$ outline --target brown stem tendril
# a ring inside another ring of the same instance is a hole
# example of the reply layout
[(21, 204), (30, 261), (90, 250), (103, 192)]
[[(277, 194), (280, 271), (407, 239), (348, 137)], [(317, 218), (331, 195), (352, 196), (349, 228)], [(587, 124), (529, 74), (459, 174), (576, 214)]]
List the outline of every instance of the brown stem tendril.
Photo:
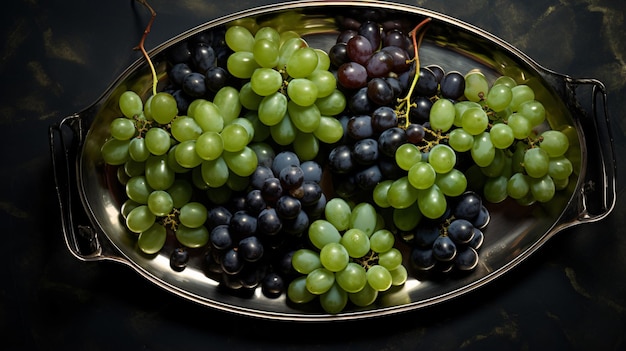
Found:
[(150, 32), (156, 16), (156, 12), (149, 4), (146, 0), (136, 0), (150, 11), (151, 17), (147, 25), (144, 30), (143, 34), (138, 45), (132, 49), (136, 50), (140, 50), (143, 55), (147, 61), (151, 71), (153, 79), (152, 90), (153, 95), (157, 95), (157, 85), (158, 79), (156, 71), (154, 66), (145, 48), (145, 41), (147, 36)]

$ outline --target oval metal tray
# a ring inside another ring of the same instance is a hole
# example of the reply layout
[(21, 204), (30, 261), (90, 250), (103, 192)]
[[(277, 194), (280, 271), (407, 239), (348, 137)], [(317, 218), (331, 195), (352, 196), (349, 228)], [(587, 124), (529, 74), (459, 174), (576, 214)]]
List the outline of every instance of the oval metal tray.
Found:
[[(119, 115), (116, 98), (127, 89), (148, 93), (151, 87), (151, 75), (145, 60), (139, 60), (129, 67), (94, 104), (76, 114), (69, 116), (50, 128), (50, 143), (64, 235), (69, 251), (82, 261), (114, 261), (124, 263), (158, 286), (182, 297), (209, 307), (242, 315), (279, 320), (308, 321), (323, 321), (361, 319), (410, 311), (449, 300), (483, 286), (509, 271), (533, 253), (555, 234), (567, 227), (604, 218), (613, 208), (615, 201), (615, 164), (609, 120), (606, 111), (606, 94), (602, 83), (593, 79), (576, 79), (547, 70), (504, 41), (478, 28), (442, 14), (415, 7), (385, 2), (369, 1), (314, 1), (277, 4), (248, 10), (208, 22), (179, 35), (160, 45), (149, 53), (161, 77), (166, 80), (165, 57), (169, 48), (204, 31), (214, 30), (234, 21), (255, 21), (261, 25), (280, 25), (284, 28), (298, 31), (314, 48), (329, 49), (336, 39), (338, 16), (371, 16), (381, 22), (386, 20), (401, 21), (415, 25), (428, 16), (432, 19), (420, 50), (420, 60), (423, 65), (438, 64), (446, 70), (466, 71), (478, 67), (492, 80), (504, 73), (531, 86), (546, 107), (548, 121), (553, 128), (567, 126), (574, 128), (578, 136), (578, 144), (574, 145), (575, 172), (569, 186), (548, 203), (524, 208), (509, 202), (490, 207), (491, 221), (485, 232), (485, 241), (480, 253), (480, 262), (476, 270), (467, 275), (443, 280), (421, 280), (411, 276), (403, 287), (387, 292), (371, 307), (360, 309), (350, 309), (338, 314), (326, 314), (317, 306), (295, 306), (287, 302), (285, 296), (270, 300), (258, 291), (252, 296), (237, 296), (221, 291), (217, 282), (207, 277), (200, 267), (201, 262), (192, 260), (183, 272), (172, 271), (165, 253), (150, 258), (137, 250), (134, 236), (129, 234), (119, 216), (119, 207), (124, 198), (114, 177), (107, 175), (99, 149), (107, 137), (109, 122)], [(582, 97), (591, 100), (590, 112), (580, 108), (576, 91), (582, 86), (590, 87), (591, 93)]]

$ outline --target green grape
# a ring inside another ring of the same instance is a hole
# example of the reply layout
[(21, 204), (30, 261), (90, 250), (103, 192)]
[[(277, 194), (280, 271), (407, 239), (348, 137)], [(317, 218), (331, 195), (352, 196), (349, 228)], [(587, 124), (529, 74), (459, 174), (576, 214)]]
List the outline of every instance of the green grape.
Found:
[(560, 157), (550, 158), (549, 164), (548, 173), (553, 180), (564, 180), (568, 179), (573, 172), (573, 165), (569, 159), (563, 156), (558, 156)]
[(318, 296), (309, 292), (306, 286), (306, 276), (302, 276), (294, 279), (290, 282), (287, 288), (287, 296), (289, 300), (295, 303), (306, 303), (311, 301)]
[(148, 184), (153, 190), (165, 190), (171, 186), (175, 179), (175, 173), (168, 165), (167, 156), (150, 156), (146, 162), (145, 173), (145, 177)]
[(401, 251), (396, 248), (392, 248), (389, 250), (378, 254), (379, 257), (378, 264), (384, 267), (389, 271), (396, 269), (402, 265), (402, 255)]
[(507, 164), (506, 160), (507, 158), (503, 150), (499, 149), (496, 149), (492, 162), (488, 165), (484, 167), (480, 167), (483, 174), (488, 177), (495, 177), (501, 175), (504, 171)]
[(512, 128), (508, 124), (502, 123), (496, 123), (490, 130), (490, 137), (493, 144), (495, 148), (500, 149), (505, 149), (511, 146), (515, 140), (515, 136)]
[(172, 199), (172, 204), (174, 208), (180, 209), (183, 205), (187, 203), (191, 200), (193, 193), (193, 189), (191, 184), (189, 181), (181, 179), (176, 179), (172, 185), (166, 190)]
[(179, 145), (180, 144), (176, 144), (171, 147), (167, 154), (167, 164), (170, 169), (175, 173), (185, 173), (191, 170), (191, 168), (184, 167), (178, 163), (178, 161), (176, 158), (176, 151)]
[(318, 55), (314, 49), (309, 47), (305, 47), (294, 51), (287, 61), (286, 68), (287, 74), (293, 78), (303, 78), (309, 76), (315, 70), (318, 65), (319, 60)]
[(270, 128), (261, 122), (258, 117), (257, 111), (249, 111), (244, 115), (244, 119), (248, 120), (250, 126), (251, 126), (253, 133), (250, 142), (261, 142), (266, 140), (270, 135)]
[(489, 91), (487, 95), (486, 102), (487, 106), (494, 111), (499, 112), (505, 110), (509, 105), (512, 99), (513, 95), (511, 88), (507, 85), (503, 84), (494, 84)]
[(347, 265), (349, 261), (349, 255), (347, 249), (340, 243), (336, 243), (332, 242), (325, 245), (320, 251), (320, 261), (323, 267), (332, 272), (337, 272), (344, 269)]
[(485, 131), (488, 127), (489, 119), (485, 111), (481, 108), (471, 107), (466, 109), (461, 118), (461, 122), (462, 128), (470, 134), (477, 135)]
[(307, 78), (309, 80), (317, 87), (317, 97), (319, 98), (326, 97), (332, 94), (336, 90), (337, 86), (336, 78), (333, 73), (327, 70), (322, 70), (318, 68), (310, 74)]
[(477, 102), (482, 100), (487, 97), (489, 85), (485, 76), (482, 72), (476, 70), (472, 70), (465, 75), (465, 87), (464, 94), (466, 98), (470, 101)]
[(526, 197), (530, 190), (530, 181), (528, 176), (522, 173), (515, 173), (508, 179), (507, 184), (506, 191), (509, 197), (517, 200)]
[(352, 210), (350, 218), (350, 228), (361, 229), (365, 234), (369, 236), (373, 233), (376, 228), (378, 216), (375, 207), (369, 203), (363, 202), (356, 205)]
[(321, 116), (320, 112), (318, 108), (315, 104), (308, 106), (301, 106), (297, 104), (291, 99), (287, 104), (287, 110), (292, 122), (296, 127), (299, 130), (305, 133), (312, 133), (319, 127)]
[(171, 140), (170, 136), (166, 130), (159, 128), (150, 128), (146, 133), (144, 138), (146, 148), (154, 155), (163, 155), (167, 153), (171, 146)]
[(446, 99), (437, 99), (433, 104), (430, 110), (429, 118), (430, 124), (432, 129), (436, 130), (440, 130), (443, 132), (447, 132), (453, 125), (455, 120), (456, 114), (456, 110), (454, 104), (450, 100)]
[(147, 204), (149, 195), (154, 189), (151, 188), (148, 183), (145, 176), (137, 176), (135, 177), (131, 177), (126, 183), (125, 188), (125, 192), (128, 198), (140, 204)]
[(122, 93), (118, 101), (119, 106), (121, 111), (124, 116), (128, 118), (132, 118), (143, 113), (143, 102), (141, 98), (138, 94), (133, 91), (128, 90)]
[(569, 184), (569, 178), (560, 179), (552, 178), (552, 180), (555, 186), (555, 191), (558, 191), (566, 189)]
[(301, 161), (307, 161), (312, 160), (318, 155), (319, 149), (319, 142), (313, 133), (303, 133), (301, 132), (297, 134), (296, 138), (293, 142), (293, 147), (294, 151), (298, 156)]
[(164, 92), (159, 92), (152, 97), (150, 105), (151, 112), (153, 120), (161, 124), (167, 124), (171, 122), (178, 113), (177, 103), (175, 99), (171, 94)]
[(125, 185), (129, 178), (129, 177), (128, 173), (124, 169), (128, 163), (128, 160), (123, 166), (125, 167), (117, 167), (116, 172), (116, 177), (119, 183), (123, 185)]
[(452, 197), (460, 196), (462, 194), (467, 190), (468, 181), (464, 173), (456, 169), (452, 169), (450, 172), (443, 174), (437, 174), (435, 184), (440, 188), (444, 195)]
[(121, 117), (120, 118), (116, 118), (111, 122), (110, 127), (110, 133), (112, 137), (118, 140), (128, 140), (132, 138), (136, 134), (136, 130), (135, 125), (132, 120), (127, 118)]
[(384, 267), (380, 265), (373, 265), (367, 270), (366, 275), (367, 281), (370, 286), (374, 289), (378, 291), (384, 291), (388, 290), (391, 286), (392, 282), (392, 278), (389, 270)]
[(341, 239), (341, 236), (338, 230), (329, 222), (322, 219), (318, 219), (311, 223), (308, 229), (308, 235), (309, 239), (314, 246), (319, 249), (323, 248), (326, 244), (331, 243), (339, 243)]
[(248, 131), (243, 125), (236, 123), (232, 123), (225, 126), (221, 132), (221, 136), (223, 143), (223, 150), (227, 152), (238, 152), (242, 150), (248, 143), (250, 139), (249, 136)]
[(378, 290), (374, 289), (368, 284), (366, 283), (364, 287), (359, 291), (355, 293), (349, 293), (348, 296), (349, 300), (355, 305), (361, 307), (365, 307), (370, 305), (374, 303), (378, 296)]
[(320, 267), (310, 272), (306, 277), (306, 287), (309, 292), (316, 295), (320, 295), (324, 293), (329, 290), (335, 281), (335, 274), (327, 269), (322, 267)]
[(241, 88), (239, 92), (240, 101), (243, 107), (248, 110), (255, 111), (259, 109), (259, 106), (263, 98), (263, 96), (258, 95), (252, 88), (250, 81), (247, 81)]
[[(385, 252), (391, 249), (395, 243), (395, 236), (390, 230), (386, 229), (379, 229), (372, 234), (370, 238), (370, 246), (371, 250), (378, 253)], [(419, 217), (419, 213), (417, 216)]]
[(541, 148), (536, 147), (528, 149), (524, 155), (523, 164), (525, 170), (528, 175), (534, 178), (540, 178), (547, 174), (549, 169), (549, 156), (547, 152)]
[(299, 49), (309, 47), (305, 40), (298, 36), (297, 37), (293, 37), (286, 40), (281, 44), (279, 51), (279, 60), (276, 68), (279, 70), (285, 70), (289, 60), (294, 53)]
[(298, 130), (293, 124), (288, 116), (286, 116), (277, 124), (269, 127), (271, 138), (278, 144), (284, 146), (292, 144), (296, 138), (298, 134)]
[(542, 103), (536, 100), (528, 100), (519, 104), (518, 111), (520, 114), (527, 118), (532, 127), (537, 126), (544, 122), (545, 118), (545, 108)]
[(412, 166), (408, 171), (407, 178), (410, 184), (416, 189), (426, 189), (432, 186), (435, 182), (437, 174), (435, 170), (431, 164), (427, 162), (419, 161)]
[(375, 186), (373, 192), (372, 191), (373, 200), (376, 205), (381, 208), (387, 208), (391, 206), (388, 201), (387, 194), (394, 180), (387, 179), (380, 182)]
[(401, 265), (396, 268), (397, 269), (390, 270), (390, 273), (392, 277), (392, 286), (398, 286), (402, 285), (407, 281), (408, 277), (408, 272), (405, 266)]
[(145, 231), (149, 229), (155, 223), (156, 217), (150, 210), (147, 205), (140, 205), (129, 212), (126, 218), (126, 225), (129, 230), (137, 234)]
[(202, 163), (203, 159), (198, 155), (196, 148), (196, 140), (186, 140), (176, 145), (175, 154), (175, 158), (178, 164), (186, 168), (193, 168), (198, 166)]
[(323, 97), (319, 97), (315, 103), (319, 110), (321, 115), (328, 116), (334, 116), (339, 114), (343, 112), (347, 106), (347, 102), (344, 94), (338, 89), (334, 89), (328, 96)]
[(407, 176), (403, 176), (393, 182), (389, 188), (387, 194), (387, 198), (390, 205), (394, 208), (406, 208), (410, 206), (416, 201), (418, 196), (418, 192), (417, 188), (413, 187), (409, 181)]
[(291, 261), (294, 270), (302, 274), (308, 274), (314, 270), (318, 268), (323, 267), (320, 260), (319, 253), (309, 249), (299, 249), (294, 252)]
[(351, 212), (351, 208), (347, 201), (338, 197), (328, 200), (324, 209), (325, 219), (329, 222), (339, 231), (344, 231), (348, 229), (350, 225)]
[(405, 143), (398, 147), (395, 153), (395, 160), (397, 165), (402, 169), (408, 171), (414, 165), (422, 160), (422, 153), (415, 144), (409, 143)]
[(101, 153), (104, 160), (107, 164), (114, 165), (122, 165), (130, 158), (129, 153), (129, 146), (130, 142), (127, 140), (120, 140), (112, 138), (104, 143), (101, 148)]
[(141, 204), (131, 199), (127, 199), (127, 200), (123, 202), (122, 206), (120, 208), (120, 213), (125, 220), (127, 217), (129, 212), (133, 209), (141, 205)]
[(221, 156), (223, 152), (224, 148), (223, 140), (222, 135), (216, 132), (210, 131), (201, 134), (196, 141), (195, 150), (199, 157), (204, 160), (214, 160)]
[(345, 291), (349, 293), (355, 293), (363, 289), (367, 283), (366, 270), (360, 265), (354, 262), (351, 262), (347, 264), (346, 268), (340, 271), (336, 272), (335, 279), (338, 285)]
[(329, 71), (331, 64), (330, 58), (327, 52), (321, 49), (314, 49), (318, 57), (318, 64), (316, 67), (314, 72), (317, 71)]
[(285, 116), (287, 112), (287, 106), (288, 100), (286, 96), (280, 92), (276, 92), (263, 98), (259, 104), (258, 113), (259, 120), (264, 124), (268, 126), (272, 126), (276, 125), (282, 121)]
[(462, 128), (458, 128), (453, 130), (449, 134), (448, 144), (456, 151), (461, 152), (465, 152), (471, 150), (472, 146), (474, 142), (474, 137)]
[(512, 77), (508, 76), (499, 76), (494, 82), (493, 84), (494, 86), (500, 84), (507, 86), (507, 87), (512, 88), (517, 85), (517, 83)]
[(522, 115), (518, 113), (513, 113), (507, 120), (508, 125), (512, 130), (515, 138), (520, 140), (528, 137), (531, 133), (532, 127), (529, 121)]
[(178, 242), (187, 247), (192, 248), (199, 248), (207, 245), (209, 238), (209, 233), (208, 229), (204, 226), (193, 228), (188, 227), (184, 225), (179, 225), (175, 233), (176, 238)]
[(342, 289), (339, 285), (335, 283), (331, 287), (327, 292), (323, 293), (320, 297), (320, 303), (323, 309), (328, 313), (334, 314), (340, 312), (344, 309), (347, 304), (348, 300), (347, 292)]
[[(219, 107), (212, 102), (204, 101), (196, 106), (192, 117), (201, 128), (205, 132), (221, 132), (224, 126), (225, 122), (220, 111)], [(194, 100), (195, 102), (200, 100)]]
[(258, 160), (256, 154), (252, 149), (246, 146), (240, 151), (234, 152), (230, 152), (224, 151), (223, 158), (226, 162), (230, 170), (237, 175), (242, 177), (246, 177), (252, 174), (258, 165)]
[(295, 78), (290, 80), (287, 86), (287, 94), (290, 99), (295, 103), (301, 106), (309, 106), (315, 103), (318, 97), (318, 89), (316, 84), (310, 80), (305, 78)]
[(442, 191), (437, 185), (433, 185), (433, 186), (427, 189), (418, 191), (417, 202), (421, 213), (426, 217), (431, 219), (435, 219), (440, 217), (444, 214), (447, 207), (446, 199)]
[(242, 51), (252, 51), (254, 44), (255, 39), (251, 32), (245, 27), (238, 25), (227, 28), (225, 35), (225, 41), (229, 48), (235, 52)]
[(279, 34), (280, 41), (279, 39), (281, 46), (291, 39), (298, 38), (300, 38), (300, 34), (298, 32), (291, 30), (287, 30), (285, 31), (281, 31)]
[(511, 169), (513, 173), (520, 172), (524, 172), (523, 161), (524, 155), (527, 149), (527, 144), (523, 142), (516, 142), (514, 145), (514, 149), (512, 155), (510, 156), (511, 160)]
[(279, 43), (266, 38), (257, 38), (254, 43), (252, 51), (255, 60), (260, 67), (267, 68), (274, 68), (278, 63), (279, 56), (278, 55)]
[(223, 157), (218, 157), (217, 159), (208, 161), (203, 161), (200, 167), (202, 179), (209, 187), (214, 188), (220, 187), (223, 185), (225, 185), (229, 177), (229, 169), (227, 164)]
[(541, 149), (545, 150), (550, 157), (558, 157), (563, 156), (569, 147), (569, 140), (567, 136), (563, 133), (557, 130), (548, 130), (543, 132), (540, 136), (541, 139), (540, 146)]
[(474, 137), (474, 142), (471, 150), (470, 150), (472, 158), (476, 164), (480, 167), (486, 167), (492, 162), (495, 157), (495, 149), (491, 140), (491, 138), (488, 132), (484, 132)]
[(218, 108), (224, 121), (224, 126), (230, 123), (238, 117), (241, 111), (242, 106), (239, 100), (239, 91), (231, 86), (224, 86), (216, 93), (214, 97), (213, 102)]
[(395, 227), (402, 231), (409, 231), (415, 228), (420, 221), (422, 217), (416, 201), (408, 207), (403, 209), (393, 209), (393, 213), (392, 216)]
[(145, 138), (134, 138), (130, 140), (128, 148), (128, 152), (131, 159), (137, 162), (144, 162), (150, 156), (150, 152), (146, 146), (145, 142)]
[(227, 69), (229, 73), (233, 76), (237, 78), (244, 79), (249, 79), (253, 74), (260, 67), (255, 59), (253, 53), (249, 51), (238, 51), (240, 52), (235, 52), (230, 55), (227, 60)]
[(339, 141), (343, 136), (343, 127), (340, 121), (333, 117), (322, 116), (320, 118), (320, 123), (317, 129), (313, 133), (317, 139), (327, 144), (333, 144)]
[(452, 148), (447, 145), (443, 144), (438, 144), (433, 147), (430, 151), (428, 158), (429, 163), (437, 173), (447, 173), (453, 169), (456, 164), (456, 154)]
[(208, 214), (207, 208), (203, 204), (199, 202), (189, 202), (180, 207), (179, 219), (180, 223), (184, 225), (189, 228), (197, 228), (201, 226), (206, 222)]
[(482, 108), (482, 107), (479, 103), (471, 101), (463, 100), (454, 104), (455, 110), (455, 115), (454, 126), (458, 127), (462, 127), (462, 116), (465, 111), (469, 108), (474, 107), (483, 109)]
[(499, 176), (495, 177), (489, 177), (486, 181), (483, 190), (485, 200), (492, 203), (499, 203), (503, 201), (507, 198), (508, 194), (507, 189), (508, 183), (508, 179), (503, 176)]
[(138, 239), (137, 244), (141, 251), (149, 255), (157, 253), (164, 247), (165, 242), (167, 238), (167, 232), (166, 228), (162, 224), (154, 223), (150, 228), (140, 233)]
[(144, 115), (143, 116), (144, 118), (149, 121), (153, 121), (154, 120), (152, 116), (151, 105), (152, 100), (154, 96), (155, 95), (150, 95), (146, 100), (143, 107), (143, 114), (138, 114), (138, 116)]
[(255, 41), (257, 41), (263, 39), (280, 44), (280, 33), (274, 28), (270, 26), (266, 26), (259, 28), (254, 35)]
[(195, 111), (197, 107), (204, 103), (209, 101), (203, 98), (196, 98), (190, 102), (187, 108), (187, 116), (193, 118), (195, 118)]
[(199, 124), (191, 117), (181, 116), (174, 119), (171, 123), (171, 128), (170, 132), (175, 139), (180, 142), (190, 140), (196, 140), (203, 131)]
[(524, 84), (521, 84), (516, 86), (512, 88), (511, 87), (512, 97), (510, 104), (509, 104), (512, 111), (518, 111), (519, 107), (522, 103), (527, 101), (531, 101), (535, 99), (535, 95), (533, 90), (529, 86)]
[(251, 88), (254, 92), (260, 96), (266, 96), (272, 94), (276, 92), (281, 88), (283, 84), (283, 80), (282, 76), (279, 72), (274, 69), (270, 68), (257, 68), (253, 73), (250, 79)]
[(535, 178), (530, 180), (530, 192), (534, 198), (539, 202), (546, 203), (554, 197), (556, 190), (555, 183), (549, 175), (544, 176), (539, 178)]
[(349, 256), (353, 258), (359, 258), (365, 256), (369, 252), (370, 248), (370, 243), (368, 235), (363, 231), (359, 229), (355, 228), (351, 228), (346, 231), (341, 238), (340, 243), (346, 250)]
[(171, 196), (168, 192), (161, 190), (157, 190), (150, 193), (147, 200), (147, 204), (150, 210), (154, 215), (159, 216), (164, 216), (170, 213), (173, 209), (173, 200)]

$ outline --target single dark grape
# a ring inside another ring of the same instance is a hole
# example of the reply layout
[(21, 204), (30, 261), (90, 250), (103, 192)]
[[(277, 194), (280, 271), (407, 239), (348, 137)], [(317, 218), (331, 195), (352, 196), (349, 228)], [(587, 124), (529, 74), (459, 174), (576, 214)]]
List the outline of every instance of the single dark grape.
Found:
[(223, 251), (232, 247), (233, 241), (230, 232), (229, 226), (225, 224), (221, 224), (223, 225), (219, 225), (212, 229), (209, 235), (209, 240), (211, 244), (215, 249)]
[(168, 75), (169, 77), (175, 85), (180, 86), (182, 85), (183, 80), (185, 76), (193, 72), (193, 71), (186, 62), (182, 62), (174, 65), (170, 70)]
[(383, 47), (390, 47), (388, 46), (398, 47), (404, 49), (406, 48), (410, 40), (405, 33), (398, 29), (394, 28), (386, 32), (384, 36)]
[(238, 246), (238, 252), (241, 258), (248, 262), (255, 262), (262, 258), (264, 253), (264, 249), (262, 243), (257, 236), (249, 236), (239, 241)]
[(282, 228), (282, 222), (277, 213), (276, 212), (275, 208), (267, 208), (262, 210), (257, 217), (257, 229), (259, 233), (272, 236), (278, 234)]
[(384, 46), (381, 50), (391, 55), (393, 62), (392, 66), (391, 71), (399, 74), (403, 72), (407, 72), (411, 67), (410, 61), (411, 57), (406, 50), (400, 47), (396, 46)]
[(255, 189), (261, 189), (265, 180), (271, 177), (274, 177), (273, 171), (269, 167), (265, 166), (258, 166), (255, 170), (250, 176), (250, 182), (251, 186)]
[(449, 71), (442, 79), (440, 85), (440, 90), (442, 97), (450, 99), (457, 100), (463, 96), (465, 88), (465, 81), (464, 77), (460, 72), (456, 71)]
[(323, 171), (321, 166), (318, 162), (310, 160), (311, 161), (306, 161), (301, 163), (300, 168), (302, 169), (304, 177), (304, 181), (312, 181), (317, 183), (321, 182)]
[(372, 137), (374, 133), (373, 132), (372, 124), (370, 115), (360, 115), (351, 117), (348, 121), (347, 128), (347, 132), (348, 136), (354, 140), (359, 140)]
[(393, 76), (388, 76), (390, 77), (385, 77), (383, 78), (389, 85), (393, 92), (394, 100), (394, 101), (399, 98), (403, 98), (404, 89), (400, 81), (397, 77)]
[(283, 193), (283, 189), (281, 183), (279, 179), (275, 177), (270, 177), (265, 180), (261, 188), (262, 195), (266, 202), (271, 204), (278, 200), (278, 199)]
[(343, 44), (347, 43), (350, 39), (358, 34), (358, 31), (354, 29), (348, 29), (341, 31), (337, 37), (336, 42), (337, 43), (343, 43)]
[(174, 249), (170, 257), (170, 266), (173, 270), (177, 271), (181, 271), (185, 269), (189, 260), (189, 254), (188, 250), (182, 247)]
[(413, 123), (423, 124), (429, 120), (430, 116), (430, 111), (432, 107), (433, 103), (431, 100), (424, 96), (418, 96), (413, 99), (415, 106), (411, 108), (409, 118), (410, 122)]
[(354, 167), (354, 161), (351, 154), (351, 150), (348, 145), (342, 144), (332, 149), (329, 154), (328, 158), (329, 166), (332, 172), (342, 174), (349, 173)]
[(265, 276), (261, 282), (261, 287), (263, 294), (267, 297), (271, 298), (275, 298), (281, 295), (285, 290), (285, 283), (282, 277), (276, 273), (270, 272)]
[(434, 242), (432, 247), (433, 253), (436, 259), (440, 261), (450, 261), (456, 256), (457, 250), (456, 246), (450, 237), (441, 235), (436, 238)]
[(466, 244), (470, 242), (473, 238), (474, 233), (473, 229), (474, 229), (473, 225), (468, 221), (464, 219), (456, 219), (451, 221), (447, 229), (448, 235), (455, 243), (460, 244)]
[(373, 108), (374, 104), (368, 96), (368, 88), (366, 84), (365, 86), (359, 89), (350, 96), (348, 102), (348, 107), (353, 114), (358, 115), (370, 114)]
[(358, 163), (362, 165), (370, 165), (376, 162), (379, 156), (378, 143), (375, 139), (367, 138), (356, 141), (352, 148), (352, 155), (354, 160)]
[(473, 270), (477, 266), (479, 258), (478, 254), (473, 248), (469, 247), (465, 247), (458, 252), (454, 260), (455, 266), (458, 269), (462, 271), (466, 271)]
[(381, 152), (387, 156), (391, 157), (395, 157), (395, 152), (399, 146), (407, 142), (407, 138), (406, 134), (404, 130), (398, 127), (394, 127), (386, 130), (381, 133), (378, 139), (378, 145)]
[(421, 67), (419, 70), (419, 76), (417, 82), (415, 86), (415, 94), (428, 97), (431, 97), (437, 94), (438, 84), (437, 77), (433, 71), (425, 67)]
[(244, 260), (240, 256), (237, 249), (231, 248), (224, 253), (221, 259), (221, 267), (224, 273), (232, 275), (239, 273), (242, 269), (244, 265)]
[(250, 214), (255, 215), (259, 214), (262, 210), (266, 208), (267, 206), (262, 193), (260, 189), (254, 189), (247, 193), (246, 198), (246, 209)]
[(415, 247), (411, 249), (410, 257), (410, 261), (412, 266), (419, 270), (428, 270), (432, 269), (435, 265), (437, 261), (434, 256), (432, 249), (428, 248), (421, 248)]
[(424, 126), (418, 123), (410, 123), (408, 127), (407, 127), (405, 131), (406, 133), (408, 142), (415, 144), (421, 143), (425, 135), (425, 131)]
[(412, 243), (417, 246), (425, 248), (431, 247), (440, 234), (440, 230), (438, 225), (434, 223), (429, 223), (425, 224), (416, 226), (415, 232), (413, 236)]
[(192, 59), (197, 71), (203, 74), (210, 68), (214, 66), (215, 64), (216, 57), (214, 49), (206, 44), (202, 43), (199, 43), (193, 48)]
[(215, 66), (216, 67), (211, 67), (206, 71), (205, 76), (205, 81), (206, 87), (210, 92), (216, 93), (225, 86), (226, 86), (229, 79), (229, 75), (227, 71), (223, 67)]
[(375, 52), (380, 46), (382, 42), (381, 33), (382, 29), (380, 25), (376, 22), (372, 21), (367, 21), (362, 23), (358, 30), (358, 35), (364, 36), (368, 40), (372, 48)]
[(302, 208), (301, 202), (297, 199), (289, 195), (283, 195), (277, 200), (275, 208), (277, 213), (280, 218), (285, 219), (293, 219), (298, 215)]
[(179, 112), (179, 114), (184, 114), (187, 112), (189, 105), (194, 99), (194, 98), (190, 96), (180, 89), (171, 93), (171, 94), (174, 98)]
[(365, 64), (365, 67), (369, 78), (383, 77), (387, 76), (394, 68), (394, 59), (392, 55), (385, 51), (377, 51), (369, 58)]
[(377, 184), (383, 180), (383, 176), (379, 167), (377, 164), (375, 164), (368, 167), (360, 170), (356, 172), (354, 178), (356, 183), (361, 189), (366, 190), (370, 190), (374, 188)]
[(350, 58), (347, 55), (347, 47), (345, 43), (337, 43), (330, 48), (328, 53), (330, 61), (334, 67), (339, 67), (345, 63), (349, 62)]
[(390, 128), (397, 127), (398, 125), (398, 121), (396, 112), (390, 107), (386, 106), (381, 106), (374, 110), (371, 116), (371, 122), (374, 132), (379, 133)]
[(347, 43), (347, 54), (350, 59), (355, 63), (362, 65), (364, 65), (374, 52), (374, 47), (367, 37), (361, 35), (357, 35), (349, 39)]
[(208, 211), (207, 218), (207, 224), (209, 228), (213, 228), (219, 225), (225, 224), (229, 224), (232, 216), (231, 212), (226, 208), (222, 206), (217, 206), (212, 208)]
[(316, 202), (312, 205), (303, 206), (303, 211), (300, 211), (307, 214), (309, 220), (311, 220), (319, 218), (324, 212), (327, 201), (327, 199), (324, 193), (322, 192), (317, 202)]
[(275, 177), (278, 177), (283, 168), (291, 166), (300, 166), (300, 161), (296, 153), (289, 151), (282, 151), (277, 154), (274, 158), (271, 168)]
[(178, 63), (187, 62), (191, 59), (191, 52), (188, 41), (183, 41), (179, 43), (172, 46), (167, 52), (167, 56), (170, 62), (174, 64)]
[(477, 217), (481, 210), (482, 205), (482, 201), (481, 197), (477, 194), (473, 192), (466, 192), (459, 197), (454, 207), (453, 214), (456, 218), (470, 220), (472, 220)]
[(284, 190), (288, 191), (295, 188), (301, 186), (304, 181), (304, 173), (300, 166), (289, 166), (282, 169), (279, 174), (279, 179)]
[(316, 203), (320, 198), (323, 192), (321, 187), (319, 183), (312, 181), (304, 181), (297, 194), (300, 195), (299, 197), (294, 195), (292, 191), (292, 196), (293, 196), (299, 199), (303, 206), (310, 206)]
[(346, 62), (340, 66), (337, 70), (337, 80), (340, 86), (349, 89), (358, 89), (367, 86), (368, 77), (366, 68), (362, 64), (355, 62)]
[(181, 86), (182, 90), (187, 94), (192, 97), (196, 98), (201, 97), (205, 95), (207, 91), (205, 81), (205, 76), (202, 74), (197, 72), (193, 72), (186, 75), (183, 80)]
[(309, 226), (310, 221), (307, 212), (301, 210), (295, 218), (287, 219), (283, 220), (283, 228), (284, 232), (294, 236), (298, 236), (305, 232)]
[(238, 238), (242, 238), (250, 236), (255, 234), (257, 229), (257, 219), (255, 216), (251, 215), (245, 211), (238, 211), (233, 214), (230, 223), (230, 232)]
[(384, 78), (373, 78), (368, 82), (367, 89), (367, 94), (370, 99), (375, 103), (380, 106), (387, 105), (393, 102), (395, 96), (394, 91)]
[(473, 236), (472, 240), (468, 243), (468, 245), (476, 250), (480, 249), (484, 241), (484, 233), (479, 229), (475, 227), (474, 226), (473, 232)]
[(400, 168), (394, 158), (387, 156), (383, 154), (379, 154), (378, 165), (384, 179), (398, 179), (401, 175), (406, 172)]
[(482, 204), (479, 214), (472, 220), (472, 224), (477, 228), (482, 229), (482, 228), (486, 227), (490, 220), (490, 214), (487, 208), (483, 205)]
[(440, 83), (442, 79), (445, 75), (445, 71), (441, 66), (433, 64), (427, 66), (425, 67), (432, 71), (435, 76), (435, 79), (437, 83)]

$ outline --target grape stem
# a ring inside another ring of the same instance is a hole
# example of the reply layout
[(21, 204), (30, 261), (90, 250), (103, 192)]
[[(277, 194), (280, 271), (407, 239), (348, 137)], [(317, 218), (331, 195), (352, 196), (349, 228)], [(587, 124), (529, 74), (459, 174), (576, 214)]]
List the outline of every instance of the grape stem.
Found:
[(429, 17), (424, 19), (417, 25), (414, 28), (409, 34), (412, 38), (413, 45), (414, 49), (414, 57), (412, 60), (415, 64), (415, 75), (412, 82), (409, 90), (405, 98), (401, 99), (398, 99), (398, 105), (397, 110), (400, 111), (404, 107), (406, 107), (406, 111), (400, 114), (404, 115), (404, 125), (400, 127), (404, 129), (408, 127), (410, 123), (409, 118), (409, 113), (412, 106), (410, 100), (419, 77), (419, 72), (420, 64), (419, 55), (418, 51), (426, 31), (419, 31), (424, 27), (433, 19)]
[(158, 78), (153, 64), (145, 48), (145, 41), (147, 36), (150, 32), (156, 16), (155, 10), (148, 4), (147, 0), (136, 0), (150, 11), (151, 17), (148, 23), (145, 28), (142, 36), (139, 43), (133, 50), (140, 50), (143, 55), (147, 61), (150, 68), (153, 80), (152, 89), (153, 96), (157, 94), (157, 86)]

